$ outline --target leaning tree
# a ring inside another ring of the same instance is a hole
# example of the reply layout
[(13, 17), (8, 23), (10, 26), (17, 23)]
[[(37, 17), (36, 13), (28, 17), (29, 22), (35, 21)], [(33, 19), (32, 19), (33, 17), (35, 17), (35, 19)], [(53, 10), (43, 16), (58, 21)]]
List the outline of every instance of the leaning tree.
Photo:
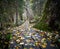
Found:
[[(46, 1), (42, 15), (42, 18), (40, 22), (38, 22), (40, 23), (35, 25), (36, 28), (44, 30), (46, 30), (59, 31), (60, 29), (60, 0), (46, 0)], [(36, 27), (36, 26), (37, 26), (38, 27)]]

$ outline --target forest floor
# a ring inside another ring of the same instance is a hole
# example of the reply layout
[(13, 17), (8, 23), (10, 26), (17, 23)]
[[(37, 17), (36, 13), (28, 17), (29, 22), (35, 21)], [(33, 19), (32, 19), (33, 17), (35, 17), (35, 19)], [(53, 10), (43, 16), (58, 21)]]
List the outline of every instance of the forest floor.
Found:
[[(40, 48), (45, 49), (57, 49), (57, 46), (56, 48), (55, 44), (51, 44), (51, 41), (47, 39), (44, 37), (42, 37), (46, 35), (41, 36), (41, 31), (37, 29), (31, 27), (35, 24), (29, 24), (29, 22), (27, 20), (26, 22), (21, 25), (21, 26), (14, 28), (12, 34), (12, 38), (10, 42), (10, 49), (15, 49), (13, 48), (20, 49), (42, 49)], [(42, 40), (45, 39), (47, 41)], [(26, 25), (27, 25), (27, 26), (26, 27)], [(43, 35), (43, 32), (42, 33)], [(42, 41), (43, 41), (43, 42), (42, 43)]]

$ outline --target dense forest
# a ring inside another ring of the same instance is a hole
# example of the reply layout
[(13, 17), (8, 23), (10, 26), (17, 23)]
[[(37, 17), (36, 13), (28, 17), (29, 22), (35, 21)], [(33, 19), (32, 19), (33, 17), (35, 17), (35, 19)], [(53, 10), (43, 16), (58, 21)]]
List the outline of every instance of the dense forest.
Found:
[(60, 49), (60, 0), (0, 0), (0, 49)]

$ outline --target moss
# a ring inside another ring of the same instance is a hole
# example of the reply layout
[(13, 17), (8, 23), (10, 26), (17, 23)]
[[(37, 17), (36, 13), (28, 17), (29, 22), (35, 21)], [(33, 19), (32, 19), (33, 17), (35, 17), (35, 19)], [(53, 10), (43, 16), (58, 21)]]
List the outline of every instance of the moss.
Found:
[(51, 32), (52, 31), (48, 25), (49, 24), (47, 24), (44, 22), (40, 22), (34, 26), (33, 27), (38, 29), (41, 30), (46, 31), (50, 31)]

